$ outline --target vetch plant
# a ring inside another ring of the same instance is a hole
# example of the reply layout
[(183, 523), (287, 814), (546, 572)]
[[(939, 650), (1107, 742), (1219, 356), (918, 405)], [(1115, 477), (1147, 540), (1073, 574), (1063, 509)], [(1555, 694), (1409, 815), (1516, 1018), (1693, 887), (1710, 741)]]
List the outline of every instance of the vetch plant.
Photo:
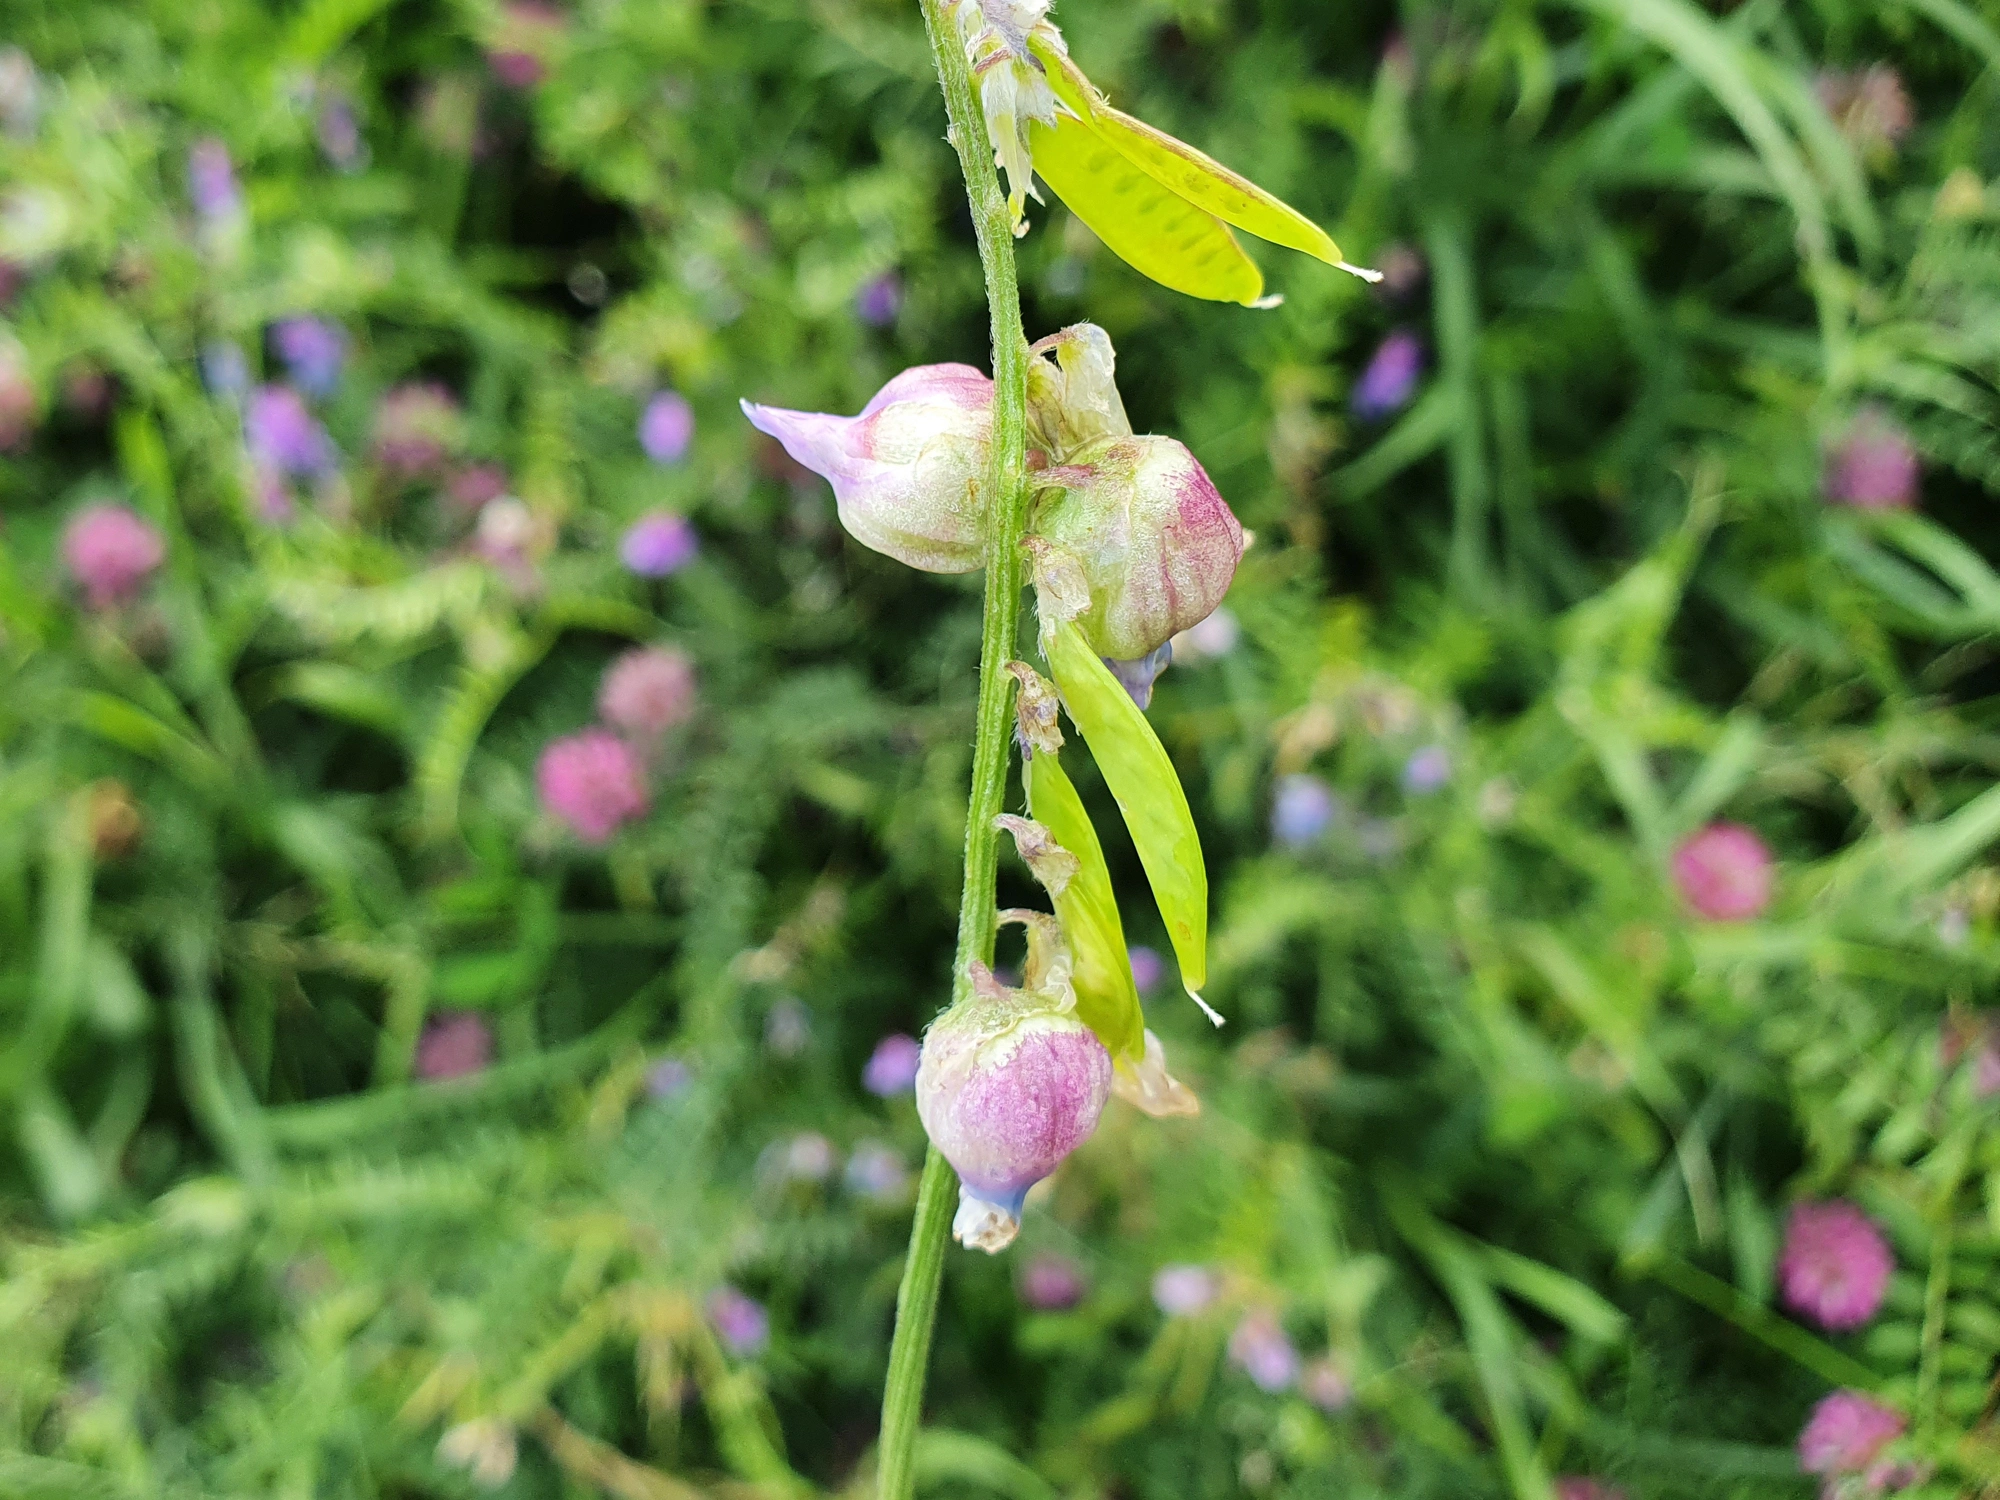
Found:
[[(852, 419), (743, 402), (747, 418), (833, 485), (841, 522), (864, 545), (928, 572), (986, 571), (975, 745), (951, 1008), (927, 1032), (916, 1082), (918, 1109), (933, 1143), (921, 1180), (885, 1390), (878, 1477), (882, 1500), (911, 1495), (916, 1430), (948, 1229), (962, 1243), (995, 1252), (1015, 1238), (1024, 1194), (1090, 1134), (1111, 1092), (1156, 1115), (1197, 1113), (1195, 1096), (1169, 1074), (1161, 1041), (1146, 1029), (1103, 849), (1059, 757), (1065, 743), (1057, 706), (1082, 737), (1120, 808), (1161, 913), (1187, 993), (1220, 1025), (1198, 993), (1207, 973), (1208, 881), (1186, 794), (1142, 710), (1175, 636), (1210, 616), (1228, 588), (1247, 538), (1196, 458), (1173, 438), (1134, 435), (1116, 388), (1110, 339), (1086, 323), (1029, 346), (1022, 328), (1013, 247), (1037, 173), (1116, 254), (1161, 284), (1206, 299), (1265, 306), (1262, 275), (1233, 238), (1231, 225), (1360, 274), (1316, 224), (1196, 150), (1114, 109), (1072, 61), (1043, 0), (927, 0), (923, 10), (982, 255), (992, 333), (993, 377), (959, 364), (914, 368), (894, 378)], [(1028, 960), (1018, 989), (993, 977), (997, 833), (1006, 830), (1056, 910), (1004, 914), (1029, 928)], [(1044, 676), (1015, 655), (1021, 592), (1031, 566)], [(1020, 746), (1029, 816), (1002, 815), (1011, 741)]]

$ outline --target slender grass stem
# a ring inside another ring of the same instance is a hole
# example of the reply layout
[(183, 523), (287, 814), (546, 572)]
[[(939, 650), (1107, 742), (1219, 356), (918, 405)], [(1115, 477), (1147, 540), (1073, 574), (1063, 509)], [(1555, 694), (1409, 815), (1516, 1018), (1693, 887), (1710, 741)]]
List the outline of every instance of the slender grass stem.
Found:
[[(1023, 579), (1020, 542), (1026, 518), (1025, 449), (1027, 346), (1021, 320), (1010, 215), (950, 0), (921, 0), (924, 16), (966, 188), (985, 278), (992, 337), (994, 398), (983, 622), (972, 781), (968, 807), (964, 873), (952, 986), (954, 1000), (963, 998), (969, 962), (993, 960), (998, 835), (992, 821), (1003, 808), (1012, 738), (1012, 680), (1004, 669), (1016, 646)], [(914, 1488), (914, 1451), (957, 1180), (934, 1146), (926, 1158), (901, 1287), (885, 1389), (878, 1466), (880, 1500), (909, 1500)]]

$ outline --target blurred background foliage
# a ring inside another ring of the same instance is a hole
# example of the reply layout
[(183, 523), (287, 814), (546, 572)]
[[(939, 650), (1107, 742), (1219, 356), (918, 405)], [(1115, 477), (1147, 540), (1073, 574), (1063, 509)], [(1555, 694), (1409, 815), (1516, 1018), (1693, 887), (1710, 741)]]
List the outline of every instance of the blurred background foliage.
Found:
[[(902, 0), (0, 0), (0, 522), (0, 1493), (26, 1497), (794, 1496), (865, 1489), (919, 1131), (908, 1096), (861, 1086), (879, 1038), (918, 1031), (946, 996), (978, 627), (976, 581), (918, 576), (845, 541), (827, 493), (740, 421), (737, 397), (849, 412), (903, 365), (986, 358), (977, 264), (915, 7)], [(1030, 334), (1088, 317), (1111, 331), (1135, 425), (1188, 441), (1257, 538), (1226, 608), (1163, 679), (1152, 715), (1194, 797), (1217, 889), (1216, 1034), (1162, 983), (1149, 1016), (1208, 1105), (1199, 1121), (1149, 1122), (1120, 1107), (1037, 1200), (1015, 1253), (950, 1262), (921, 1460), (926, 1491), (1003, 1496), (1603, 1496), (1808, 1496), (1793, 1439), (1830, 1388), (1869, 1390), (1907, 1422), (1900, 1469), (1828, 1483), (1941, 1497), (2000, 1494), (2000, 1035), (1986, 1011), (2000, 964), (1993, 491), (2000, 486), (2000, 17), (1976, 0), (1063, 0), (1071, 49), (1117, 101), (1278, 190), (1390, 277), (1380, 288), (1272, 255), (1276, 312), (1192, 304), (1135, 277), (1055, 206), (1020, 246)], [(592, 721), (600, 672), (629, 644), (671, 644), (695, 664), (697, 704), (647, 765), (651, 810), (592, 847), (537, 800), (536, 756)], [(1897, 1267), (1867, 1327), (1826, 1333), (1779, 1303), (1773, 1268), (1792, 1202), (1840, 1197), (1881, 1226)], [(1682, 839), (1717, 817), (1751, 825), (1777, 854), (1776, 896), (1755, 920), (1705, 921), (1669, 872)], [(164, 540), (164, 562), (114, 606), (94, 608), (61, 566), (64, 528), (99, 503), (129, 506)], [(699, 550), (662, 578), (620, 563), (627, 528), (662, 510), (691, 520)], [(1921, 462), (1916, 506), (1839, 505), (1858, 440), (1895, 476)], [(337, 325), (334, 379), (285, 361), (280, 319)], [(1112, 839), (1129, 932), (1164, 949), (1132, 851)], [(640, 443), (640, 411), (663, 390), (690, 403), (692, 441)], [(308, 454), (281, 483), (257, 424), (289, 417)], [(1171, 1264), (1207, 1268), (1184, 1299), (1148, 1291)], [(289, 382), (308, 399), (259, 419), (257, 385)]]

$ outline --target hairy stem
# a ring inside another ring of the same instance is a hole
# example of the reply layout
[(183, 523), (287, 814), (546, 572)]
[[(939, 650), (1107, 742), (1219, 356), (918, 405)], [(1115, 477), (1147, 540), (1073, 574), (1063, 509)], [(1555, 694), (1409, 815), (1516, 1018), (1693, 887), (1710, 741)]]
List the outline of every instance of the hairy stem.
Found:
[[(965, 996), (971, 960), (993, 961), (998, 834), (992, 820), (1003, 808), (1012, 738), (1011, 701), (1013, 682), (1004, 667), (1015, 651), (1023, 580), (1020, 544), (1026, 518), (1025, 447), (1027, 345), (1022, 326), (1012, 239), (1012, 219), (994, 167), (993, 152), (949, 0), (920, 0), (963, 175), (985, 276), (993, 345), (994, 423), (989, 473), (984, 609), (972, 781), (968, 807), (964, 872), (952, 987), (954, 1001)], [(909, 1500), (914, 1486), (913, 1456), (944, 1259), (956, 1195), (953, 1173), (933, 1146), (926, 1159), (901, 1287), (885, 1391), (878, 1463), (880, 1500)]]

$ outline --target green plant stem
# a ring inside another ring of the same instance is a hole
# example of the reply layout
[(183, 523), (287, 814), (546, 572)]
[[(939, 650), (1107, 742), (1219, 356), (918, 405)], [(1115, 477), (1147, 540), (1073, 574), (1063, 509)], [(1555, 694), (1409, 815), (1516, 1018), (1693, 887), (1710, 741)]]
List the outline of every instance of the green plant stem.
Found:
[[(1002, 811), (1012, 742), (1012, 679), (1004, 669), (1016, 646), (1023, 579), (1020, 542), (1026, 519), (1025, 452), (1027, 343), (1022, 329), (1009, 209), (993, 163), (993, 152), (949, 0), (922, 0), (923, 12), (967, 192), (984, 271), (992, 333), (994, 389), (992, 449), (989, 471), (985, 587), (975, 745), (967, 819), (964, 874), (952, 985), (954, 1002), (967, 993), (969, 963), (993, 961), (998, 835), (992, 820)], [(897, 1306), (897, 1317), (885, 1387), (878, 1465), (880, 1500), (908, 1500), (914, 1491), (914, 1449), (956, 1184), (952, 1171), (933, 1146), (927, 1154)]]

